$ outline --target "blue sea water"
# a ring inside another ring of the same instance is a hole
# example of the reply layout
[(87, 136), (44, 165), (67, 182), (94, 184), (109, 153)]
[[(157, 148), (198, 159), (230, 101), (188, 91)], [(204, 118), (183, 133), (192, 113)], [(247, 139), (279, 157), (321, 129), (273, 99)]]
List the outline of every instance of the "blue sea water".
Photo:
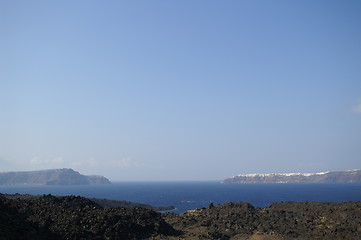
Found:
[(109, 185), (62, 186), (26, 186), (22, 185), (14, 186), (0, 186), (0, 193), (4, 193), (15, 194), (13, 193), (41, 195), (44, 194), (62, 195), (72, 195), (97, 198), (103, 198), (117, 200), (123, 200), (153, 205), (154, 206), (167, 206), (172, 205), (177, 208), (174, 212), (178, 213), (197, 208), (206, 207), (212, 202), (215, 204), (230, 202), (249, 202), (256, 207), (266, 207), (275, 202), (288, 201), (312, 201), (331, 202), (354, 201), (361, 201), (361, 183), (314, 184), (223, 184), (216, 182), (116, 182)]

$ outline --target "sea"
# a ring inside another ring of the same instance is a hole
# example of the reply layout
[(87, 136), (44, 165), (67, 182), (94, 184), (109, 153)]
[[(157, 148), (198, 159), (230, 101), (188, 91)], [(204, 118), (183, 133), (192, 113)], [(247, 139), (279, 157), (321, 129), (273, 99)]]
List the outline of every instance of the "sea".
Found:
[(49, 194), (60, 196), (71, 195), (93, 198), (102, 198), (116, 200), (122, 200), (152, 205), (153, 206), (174, 206), (175, 208), (172, 212), (179, 213), (193, 209), (207, 207), (210, 203), (217, 204), (221, 204), (229, 202), (248, 202), (257, 207), (267, 207), (275, 202), (294, 201), (345, 202), (343, 201), (361, 201), (361, 183), (331, 183), (293, 184), (289, 183), (285, 184), (224, 184), (217, 182), (208, 181), (206, 182), (117, 182), (107, 185), (73, 185), (75, 186), (33, 185), (0, 186), (0, 193), (16, 194), (14, 193), (38, 195)]

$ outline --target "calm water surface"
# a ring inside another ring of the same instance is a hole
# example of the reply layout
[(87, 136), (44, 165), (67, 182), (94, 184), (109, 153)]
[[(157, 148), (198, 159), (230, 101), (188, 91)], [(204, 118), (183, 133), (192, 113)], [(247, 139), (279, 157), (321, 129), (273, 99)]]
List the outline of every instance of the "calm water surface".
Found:
[(67, 186), (0, 186), (0, 193), (42, 194), (65, 195), (77, 195), (86, 197), (103, 198), (118, 200), (123, 200), (148, 204), (155, 206), (164, 206), (173, 205), (178, 209), (174, 212), (182, 212), (192, 209), (206, 207), (212, 202), (215, 204), (229, 202), (233, 201), (238, 202), (242, 201), (251, 203), (257, 207), (266, 207), (275, 202), (286, 201), (312, 201), (331, 202), (354, 201), (361, 201), (361, 183), (323, 184), (221, 184), (217, 182), (116, 182), (109, 185)]

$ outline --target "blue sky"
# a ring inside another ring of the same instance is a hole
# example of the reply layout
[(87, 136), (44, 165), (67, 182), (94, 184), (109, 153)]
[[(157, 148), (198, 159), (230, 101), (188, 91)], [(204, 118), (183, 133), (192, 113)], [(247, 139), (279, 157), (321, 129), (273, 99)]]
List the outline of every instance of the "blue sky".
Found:
[(115, 181), (218, 180), (240, 173), (301, 172), (361, 169), (361, 1), (126, 1), (35, 1), (0, 1), (0, 171), (72, 168), (84, 174), (101, 174)]

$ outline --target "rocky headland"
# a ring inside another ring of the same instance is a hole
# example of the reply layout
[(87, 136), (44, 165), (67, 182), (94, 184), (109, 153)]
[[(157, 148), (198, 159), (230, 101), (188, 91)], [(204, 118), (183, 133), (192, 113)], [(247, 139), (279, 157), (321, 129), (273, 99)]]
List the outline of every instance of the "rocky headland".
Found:
[(286, 202), (276, 203), (266, 208), (256, 208), (248, 203), (230, 203), (219, 205), (210, 204), (207, 208), (197, 209), (180, 214), (168, 213), (162, 214), (153, 210), (137, 206), (127, 207), (115, 207), (105, 208), (90, 199), (76, 196), (70, 196), (58, 197), (50, 195), (37, 196), (11, 195), (0, 194), (0, 239), (122, 239), (255, 239), (287, 240), (296, 239), (361, 239), (361, 202), (326, 203), (314, 202)]
[(98, 175), (91, 175), (89, 176), (83, 175), (78, 172), (71, 169), (64, 168), (62, 169), (55, 169), (32, 171), (6, 172), (0, 172), (0, 185), (78, 185), (101, 184), (110, 184), (110, 181), (106, 178), (102, 176)]
[(227, 178), (221, 182), (224, 183), (340, 183), (361, 182), (361, 170), (350, 170), (346, 171), (332, 171), (316, 173), (281, 173), (259, 174), (241, 174)]

